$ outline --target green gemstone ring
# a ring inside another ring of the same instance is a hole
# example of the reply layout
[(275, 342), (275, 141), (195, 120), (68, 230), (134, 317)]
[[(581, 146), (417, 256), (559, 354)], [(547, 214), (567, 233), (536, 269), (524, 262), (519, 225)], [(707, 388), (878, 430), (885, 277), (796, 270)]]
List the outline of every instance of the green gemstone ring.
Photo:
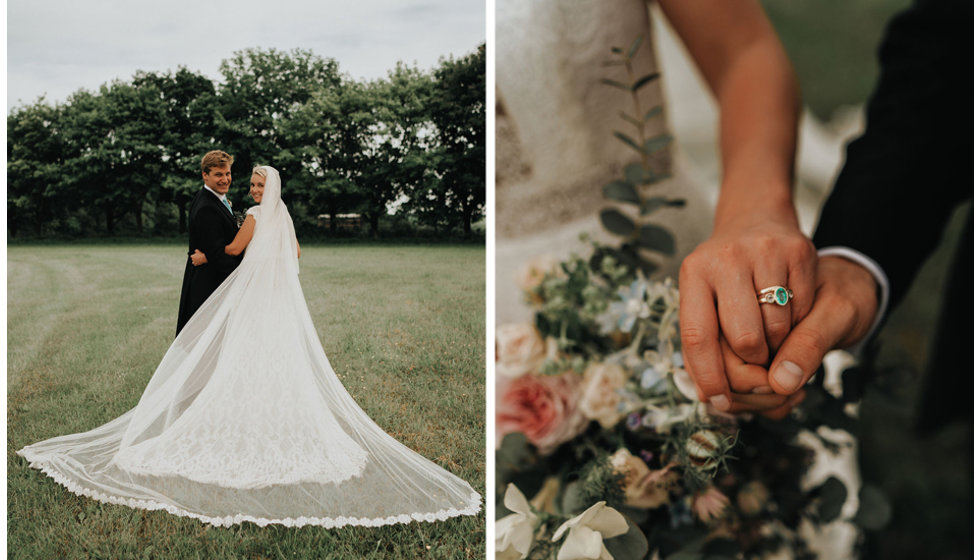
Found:
[(758, 300), (760, 304), (767, 303), (774, 303), (780, 306), (786, 306), (793, 297), (793, 292), (785, 287), (779, 286), (772, 286), (759, 291), (758, 296)]

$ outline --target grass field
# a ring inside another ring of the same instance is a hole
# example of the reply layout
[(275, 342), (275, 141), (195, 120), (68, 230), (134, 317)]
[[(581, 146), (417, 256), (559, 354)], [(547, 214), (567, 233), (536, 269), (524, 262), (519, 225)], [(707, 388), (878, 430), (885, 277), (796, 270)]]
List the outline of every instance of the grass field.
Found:
[[(216, 529), (192, 519), (104, 504), (72, 494), (14, 455), (17, 449), (45, 438), (92, 429), (132, 408), (173, 338), (185, 250), (179, 245), (74, 245), (8, 247), (8, 440), (8, 554), (10, 558), (268, 558), (484, 558), (485, 549), (484, 515), (456, 518), (440, 523), (416, 523), (378, 528), (351, 527), (339, 529), (240, 526)], [(481, 494), (485, 494), (485, 365), (484, 252), (483, 247), (355, 246), (304, 246), (300, 280), (324, 349), (350, 394), (379, 425), (403, 443), (469, 482)]]

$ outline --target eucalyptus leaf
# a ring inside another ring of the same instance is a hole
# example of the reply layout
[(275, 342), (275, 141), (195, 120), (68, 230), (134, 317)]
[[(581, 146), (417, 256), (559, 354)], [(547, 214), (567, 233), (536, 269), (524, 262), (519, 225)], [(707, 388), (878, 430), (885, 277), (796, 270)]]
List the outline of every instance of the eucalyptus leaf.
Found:
[(646, 75), (640, 78), (633, 83), (631, 87), (631, 91), (637, 91), (645, 85), (657, 79), (660, 75), (657, 71)]
[(626, 91), (630, 91), (630, 86), (621, 82), (606, 78), (602, 78), (601, 83), (615, 87)]
[(618, 210), (611, 208), (605, 208), (600, 213), (600, 218), (601, 222), (606, 229), (615, 234), (622, 236), (632, 236), (637, 228), (631, 219)]
[(581, 487), (581, 482), (577, 481), (573, 481), (566, 486), (562, 494), (560, 507), (562, 512), (567, 515), (577, 515), (592, 505), (585, 502), (582, 496)]
[(644, 145), (644, 150), (646, 154), (652, 154), (667, 147), (673, 139), (670, 135), (665, 134), (647, 140)]
[(820, 520), (825, 523), (829, 522), (837, 518), (847, 497), (847, 489), (843, 482), (835, 477), (829, 477), (819, 489), (820, 502), (817, 513)]
[(498, 467), (503, 466), (514, 466), (521, 465), (529, 461), (533, 455), (527, 438), (525, 434), (518, 432), (513, 432), (504, 436), (496, 453), (496, 459)]
[(627, 181), (634, 185), (639, 185), (643, 183), (643, 179), (646, 174), (646, 171), (642, 165), (638, 163), (631, 163), (624, 167), (624, 175)]
[(662, 227), (654, 224), (645, 224), (640, 229), (638, 243), (641, 248), (660, 252), (668, 255), (673, 255), (676, 251), (676, 244), (673, 236), (669, 231)]
[(641, 34), (636, 38), (631, 46), (627, 55), (628, 59), (632, 59), (638, 50), (645, 36)]
[(604, 544), (611, 555), (617, 560), (641, 560), (645, 557), (649, 547), (648, 541), (641, 530), (630, 518), (626, 517), (629, 529), (625, 534), (604, 540)]
[(629, 115), (623, 111), (619, 111), (620, 118), (633, 125), (639, 127), (643, 126), (642, 122)]
[[(644, 184), (652, 184), (668, 179), (672, 177), (672, 173), (657, 173), (649, 172), (644, 178)], [(681, 204), (677, 206), (682, 206), (685, 204)]]
[(659, 196), (646, 199), (641, 206), (641, 215), (648, 215), (664, 207), (675, 207), (677, 208), (685, 206), (686, 202), (684, 199), (669, 199), (665, 197)]
[(644, 116), (643, 120), (646, 121), (650, 119), (663, 113), (663, 106), (657, 106), (650, 109)]
[(632, 148), (641, 154), (644, 154), (644, 150), (631, 138), (626, 134), (619, 131), (614, 131), (614, 136)]
[(640, 200), (639, 195), (634, 185), (629, 182), (617, 180), (609, 183), (603, 186), (603, 194), (607, 199), (635, 204), (640, 204)]
[(859, 526), (869, 530), (879, 530), (885, 527), (891, 519), (892, 515), (892, 509), (889, 501), (886, 495), (881, 490), (874, 486), (866, 484), (862, 486), (859, 495), (860, 506), (854, 520)]

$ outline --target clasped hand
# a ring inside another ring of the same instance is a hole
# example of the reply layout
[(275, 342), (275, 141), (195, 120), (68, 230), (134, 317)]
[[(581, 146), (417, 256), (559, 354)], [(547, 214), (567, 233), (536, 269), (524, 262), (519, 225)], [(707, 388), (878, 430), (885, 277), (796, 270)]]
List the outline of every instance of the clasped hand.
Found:
[(193, 253), (189, 256), (194, 267), (200, 266), (208, 262), (206, 255), (199, 250), (200, 249), (195, 249)]
[[(702, 400), (725, 412), (755, 412), (773, 418), (785, 417), (805, 396), (803, 389), (829, 350), (849, 347), (862, 340), (872, 326), (878, 305), (876, 280), (863, 266), (841, 257), (817, 257), (812, 243), (792, 224), (747, 219), (717, 229), (710, 239), (698, 247), (682, 264), (679, 280), (680, 300), (680, 332), (685, 364)], [(793, 291), (793, 298), (785, 305), (760, 302), (759, 291), (778, 285)]]

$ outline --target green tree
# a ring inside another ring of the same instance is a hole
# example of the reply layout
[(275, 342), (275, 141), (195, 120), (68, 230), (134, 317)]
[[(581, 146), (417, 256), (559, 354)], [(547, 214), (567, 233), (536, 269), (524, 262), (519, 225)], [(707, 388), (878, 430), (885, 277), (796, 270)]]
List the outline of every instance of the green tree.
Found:
[[(222, 61), (220, 68), (223, 80), (218, 89), (216, 124), (216, 137), (220, 146), (236, 158), (232, 176), (250, 175), (251, 168), (257, 164), (273, 165), (282, 173), (284, 184), (284, 198), (301, 194), (286, 190), (287, 183), (292, 189), (292, 177), (302, 170), (294, 167), (298, 159), (288, 151), (295, 148), (287, 142), (281, 124), (288, 120), (321, 89), (335, 87), (342, 81), (336, 60), (316, 56), (312, 52), (298, 49), (288, 52), (275, 50), (247, 49), (235, 53), (231, 59)], [(235, 202), (244, 202), (248, 189), (234, 187), (230, 194)], [(245, 186), (248, 180), (247, 176), (244, 181), (235, 183)]]
[(138, 72), (133, 79), (133, 84), (137, 89), (155, 92), (164, 106), (163, 120), (157, 124), (161, 135), (161, 165), (162, 173), (157, 184), (156, 198), (161, 205), (171, 203), (176, 207), (179, 234), (187, 232), (187, 216), (188, 204), (202, 184), (198, 172), (200, 159), (208, 151), (214, 148), (216, 101), (216, 92), (214, 84), (209, 78), (182, 67), (174, 73)]
[(471, 225), (484, 213), (486, 199), (485, 170), (485, 45), (481, 45), (475, 51), (458, 60), (451, 58), (442, 60), (435, 72), (432, 92), (428, 99), (428, 113), (435, 128), (435, 145), (428, 153), (429, 167), (424, 184), (413, 192), (411, 205), (422, 221), (447, 228), (458, 227), (468, 236), (472, 233)]
[(64, 209), (66, 205), (62, 184), (63, 135), (59, 131), (61, 108), (49, 106), (42, 97), (33, 104), (14, 109), (7, 119), (7, 214), (9, 234), (13, 237), (28, 229), (35, 235), (40, 236), (44, 231), (44, 226), (54, 219), (59, 209)]

